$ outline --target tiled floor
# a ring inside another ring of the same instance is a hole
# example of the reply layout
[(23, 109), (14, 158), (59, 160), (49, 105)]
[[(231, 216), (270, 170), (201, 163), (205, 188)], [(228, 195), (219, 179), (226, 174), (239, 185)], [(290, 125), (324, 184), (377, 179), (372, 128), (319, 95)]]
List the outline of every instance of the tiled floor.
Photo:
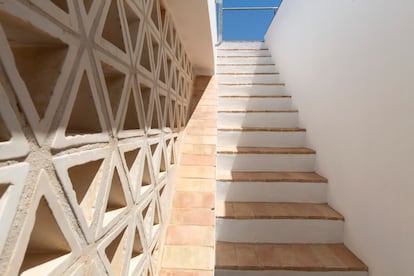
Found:
[(216, 140), (217, 130), (216, 126), (217, 98), (214, 78), (200, 77), (196, 79), (193, 101), (194, 110), (186, 129), (178, 176), (175, 187), (169, 225), (167, 229), (162, 265), (160, 276), (208, 276), (213, 275), (214, 263), (214, 218), (216, 163)]

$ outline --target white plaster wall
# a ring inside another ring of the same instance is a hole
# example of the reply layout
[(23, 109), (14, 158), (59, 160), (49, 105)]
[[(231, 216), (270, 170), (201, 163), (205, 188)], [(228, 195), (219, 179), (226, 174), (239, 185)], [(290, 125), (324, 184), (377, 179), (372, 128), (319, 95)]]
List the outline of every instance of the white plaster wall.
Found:
[(318, 151), (317, 167), (319, 172), (329, 179), (329, 203), (345, 216), (345, 242), (369, 267), (371, 276), (414, 276), (414, 199), (414, 188), (412, 174), (414, 163), (414, 85), (412, 81), (414, 70), (414, 2), (405, 0), (392, 1), (378, 0), (355, 1), (303, 0), (285, 0), (266, 36), (266, 42), (300, 112), (301, 125), (307, 127), (309, 146)]

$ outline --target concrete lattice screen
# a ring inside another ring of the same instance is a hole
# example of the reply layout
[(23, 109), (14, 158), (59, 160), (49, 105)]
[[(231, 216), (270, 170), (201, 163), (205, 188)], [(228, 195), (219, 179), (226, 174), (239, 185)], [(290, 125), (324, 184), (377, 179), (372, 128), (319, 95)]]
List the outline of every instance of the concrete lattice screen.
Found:
[(15, 0), (0, 2), (0, 222), (0, 275), (136, 275), (157, 275), (161, 234), (165, 226), (171, 189), (170, 184), (182, 134), (186, 123), (193, 83), (192, 67), (176, 31), (171, 17), (158, 0), (85, 0), (81, 1), (51, 0)]

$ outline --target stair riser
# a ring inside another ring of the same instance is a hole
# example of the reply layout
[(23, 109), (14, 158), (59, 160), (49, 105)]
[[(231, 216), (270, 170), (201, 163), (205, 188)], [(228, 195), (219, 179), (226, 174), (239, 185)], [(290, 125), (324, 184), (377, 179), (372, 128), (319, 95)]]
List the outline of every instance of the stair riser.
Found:
[(223, 64), (247, 64), (251, 65), (256, 64), (274, 64), (274, 63), (271, 57), (227, 57), (225, 58), (217, 58), (217, 63), (218, 65)]
[(287, 110), (291, 109), (291, 98), (220, 98), (218, 102), (218, 110), (230, 110), (234, 109), (247, 110)]
[(227, 42), (221, 44), (218, 48), (219, 50), (222, 49), (267, 49), (267, 47), (264, 42), (248, 42), (244, 41), (240, 42), (236, 41), (232, 42), (225, 41)]
[(236, 50), (232, 51), (226, 50), (217, 50), (217, 54), (218, 58), (224, 57), (237, 56), (244, 56), (242, 57), (249, 56), (271, 56), (271, 54), (269, 50)]
[(218, 181), (216, 187), (216, 201), (223, 201), (246, 202), (286, 202), (309, 203), (325, 203), (327, 199), (327, 183), (301, 183), (295, 182), (291, 183), (283, 182), (222, 182)]
[(236, 86), (222, 85), (219, 88), (219, 96), (283, 96), (287, 95), (286, 90), (284, 86), (257, 85)]
[(218, 113), (218, 126), (221, 127), (272, 127), (289, 128), (298, 126), (298, 114), (295, 112), (263, 113), (257, 112), (259, 113)]
[(217, 75), (217, 79), (220, 84), (226, 83), (235, 84), (256, 83), (270, 83), (268, 84), (276, 83), (280, 83), (282, 82), (279, 75), (277, 74), (253, 74), (249, 75)]
[(314, 171), (314, 164), (315, 158), (314, 154), (217, 154), (217, 167), (221, 170), (248, 171), (269, 171), (312, 172)]
[(368, 276), (368, 272), (364, 271), (316, 271), (318, 272), (312, 271), (299, 271), (277, 270), (262, 270), (258, 271), (240, 270), (228, 270), (216, 269), (214, 275), (217, 276)]
[(256, 147), (301, 147), (305, 145), (306, 132), (262, 132), (258, 131), (253, 132), (231, 131), (218, 131), (218, 146), (223, 146), (236, 145), (241, 147), (245, 146)]
[(276, 67), (274, 66), (266, 66), (246, 65), (241, 65), (233, 66), (228, 65), (224, 66), (217, 66), (217, 74), (226, 73), (276, 73), (277, 71)]
[(259, 243), (343, 243), (343, 221), (337, 220), (321, 220), (299, 219), (245, 219), (228, 219), (216, 218), (216, 240), (230, 242), (242, 242), (246, 243), (250, 242)]

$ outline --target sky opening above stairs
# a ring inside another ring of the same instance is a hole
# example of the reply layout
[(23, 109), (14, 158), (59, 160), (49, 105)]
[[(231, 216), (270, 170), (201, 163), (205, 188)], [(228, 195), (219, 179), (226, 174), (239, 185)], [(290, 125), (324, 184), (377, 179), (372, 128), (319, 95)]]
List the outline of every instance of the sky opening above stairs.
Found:
[[(274, 10), (223, 10), (223, 41), (264, 41), (264, 36), (273, 18), (274, 14)], [(279, 7), (282, 0), (223, 0), (223, 8), (255, 7)]]

